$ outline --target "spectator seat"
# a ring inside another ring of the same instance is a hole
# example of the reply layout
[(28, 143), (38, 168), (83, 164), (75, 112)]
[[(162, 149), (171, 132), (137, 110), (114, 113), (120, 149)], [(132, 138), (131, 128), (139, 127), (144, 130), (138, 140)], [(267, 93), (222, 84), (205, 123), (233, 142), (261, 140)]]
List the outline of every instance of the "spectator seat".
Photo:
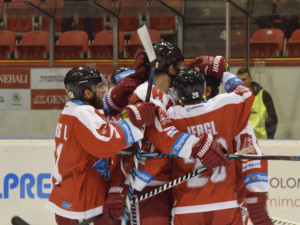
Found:
[(246, 54), (246, 33), (245, 29), (235, 29), (230, 31), (230, 57), (233, 58), (244, 58)]
[[(129, 43), (125, 45), (125, 51), (127, 55), (128, 58), (134, 58), (136, 52), (139, 48), (143, 48), (142, 44), (138, 35), (137, 31), (135, 31), (135, 32), (131, 34)], [(161, 36), (160, 32), (156, 30), (148, 29), (149, 35), (152, 43), (153, 42), (157, 42), (161, 41)]]
[[(30, 8), (24, 4), (24, 0), (11, 0), (11, 3), (6, 7), (7, 15), (6, 22), (7, 26), (7, 30), (10, 30), (16, 33), (19, 33), (19, 36), (25, 34), (23, 33), (28, 32), (33, 29), (35, 25), (34, 20), (39, 17), (37, 13), (33, 14), (29, 14), (28, 11)], [(40, 5), (40, 0), (27, 0), (30, 2), (38, 6)]]
[(281, 56), (283, 53), (284, 42), (285, 40), (284, 34), (282, 30), (277, 28), (266, 28), (262, 29), (259, 29), (255, 31), (250, 42), (250, 53), (251, 57), (274, 57)]
[(47, 31), (29, 31), (31, 32), (26, 32), (22, 37), (21, 41), (16, 47), (18, 55), (18, 58), (23, 59), (45, 59), (48, 57), (49, 49), (49, 32)]
[(13, 54), (14, 54), (15, 48), (16, 37), (14, 33), (14, 32), (7, 30), (0, 30), (0, 59), (8, 59), (12, 58)]
[(66, 31), (62, 33), (59, 35), (57, 43), (55, 45), (55, 58), (60, 59), (72, 59), (85, 58), (87, 54), (88, 46), (88, 36), (86, 32), (84, 31), (78, 31), (72, 30), (74, 31)]
[[(60, 34), (62, 30), (63, 13), (64, 5), (64, 1), (62, 0), (44, 0), (44, 2), (43, 9), (51, 15), (55, 15), (54, 20), (54, 26), (55, 32), (56, 34)], [(48, 30), (49, 32), (49, 19), (48, 19), (45, 17), (44, 16), (41, 20), (41, 26), (43, 30)]]
[(300, 55), (300, 29), (296, 29), (292, 34), (290, 39), (287, 43), (286, 47), (287, 55), (293, 57), (299, 57)]
[(120, 13), (119, 16), (119, 31), (123, 32), (125, 36), (126, 41), (127, 40), (129, 39), (131, 34), (137, 30), (143, 23), (145, 19), (142, 19), (145, 17), (144, 12), (146, 12), (147, 2), (147, 0), (140, 0), (136, 1), (128, 0), (119, 0)]
[(162, 36), (167, 36), (175, 34), (177, 32), (176, 27), (176, 21), (175, 16), (153, 16), (149, 18), (150, 23), (149, 28), (150, 29), (156, 30), (160, 32)]
[[(95, 36), (93, 43), (89, 45), (89, 50), (91, 58), (112, 58), (113, 56), (113, 31), (111, 30), (105, 30), (97, 33)], [(124, 42), (125, 40), (123, 32), (119, 31), (119, 54), (122, 54), (124, 50)]]

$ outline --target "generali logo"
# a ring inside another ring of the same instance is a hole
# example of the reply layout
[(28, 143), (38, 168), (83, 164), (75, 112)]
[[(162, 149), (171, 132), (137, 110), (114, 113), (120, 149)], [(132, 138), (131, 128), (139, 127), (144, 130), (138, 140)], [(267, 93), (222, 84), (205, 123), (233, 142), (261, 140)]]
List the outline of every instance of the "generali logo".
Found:
[(30, 88), (30, 70), (28, 69), (7, 69), (3, 70), (0, 70), (0, 88), (5, 89), (25, 89)]
[(32, 89), (31, 92), (31, 109), (63, 109), (66, 102), (69, 100), (65, 90), (63, 89)]

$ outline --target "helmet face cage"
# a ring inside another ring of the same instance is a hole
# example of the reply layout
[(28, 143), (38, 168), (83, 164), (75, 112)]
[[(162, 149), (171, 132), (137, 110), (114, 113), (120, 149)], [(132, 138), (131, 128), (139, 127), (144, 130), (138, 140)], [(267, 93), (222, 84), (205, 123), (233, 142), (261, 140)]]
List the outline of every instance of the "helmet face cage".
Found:
[(159, 62), (159, 66), (158, 66), (157, 70), (167, 73), (168, 73), (168, 68), (172, 63), (175, 67), (176, 71), (178, 71), (180, 67), (180, 66), (184, 60), (184, 58), (179, 48), (169, 42), (156, 42), (152, 43), (156, 56)]
[(176, 75), (173, 84), (173, 88), (174, 88), (179, 99), (184, 100), (182, 101), (198, 100), (196, 99), (202, 100), (203, 93), (204, 91), (204, 87), (206, 82), (203, 74), (201, 74), (196, 70), (192, 68), (187, 68), (180, 70)]
[(103, 82), (103, 78), (100, 76), (103, 75), (99, 73), (99, 71), (93, 68), (87, 67), (77, 67), (72, 69), (66, 74), (64, 81), (65, 87), (65, 88), (67, 92), (70, 99), (83, 99), (83, 91), (88, 88), (89, 89), (94, 92), (96, 92), (96, 85), (102, 82)]

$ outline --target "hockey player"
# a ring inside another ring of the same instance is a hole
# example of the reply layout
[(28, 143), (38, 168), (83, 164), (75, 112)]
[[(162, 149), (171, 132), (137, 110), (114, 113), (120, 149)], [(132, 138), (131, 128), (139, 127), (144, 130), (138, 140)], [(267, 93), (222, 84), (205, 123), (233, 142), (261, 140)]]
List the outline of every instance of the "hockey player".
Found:
[[(268, 192), (268, 186), (266, 182), (261, 182), (257, 179), (251, 179), (253, 182), (244, 183), (244, 180), (249, 180), (249, 178), (257, 178), (256, 174), (267, 174), (268, 164), (267, 160), (241, 160), (236, 162), (238, 168), (237, 171), (241, 178), (242, 179), (237, 179), (238, 183), (237, 199), (242, 211), (244, 225), (248, 224), (248, 218), (246, 205), (244, 200), (247, 189), (252, 190), (256, 192)], [(246, 128), (241, 131), (235, 138), (234, 145), (233, 144), (234, 151), (239, 151), (246, 147), (253, 146), (255, 151), (253, 154), (262, 155), (256, 136), (249, 121)], [(206, 84), (204, 90), (204, 94), (203, 98), (207, 100), (211, 99), (219, 94), (219, 87), (221, 84), (221, 80), (215, 78), (210, 76), (205, 76)], [(204, 69), (203, 65), (209, 62), (213, 63), (215, 57), (209, 56), (201, 56), (194, 62), (191, 65), (192, 69), (194, 67), (204, 73)]]
[[(155, 72), (150, 101), (158, 106), (158, 115), (155, 120), (155, 124), (146, 128), (145, 133), (144, 145), (142, 150), (154, 152), (162, 152), (166, 154), (173, 155), (188, 159), (192, 156), (199, 159), (207, 169), (222, 165), (226, 166), (229, 162), (228, 158), (223, 154), (221, 145), (213, 140), (211, 135), (207, 133), (198, 138), (190, 134), (178, 131), (172, 124), (172, 121), (167, 117), (166, 110), (174, 104), (167, 94), (169, 88), (172, 80), (183, 65), (183, 57), (180, 50), (175, 46), (168, 42), (154, 42), (153, 46), (159, 65)], [(141, 161), (135, 181), (135, 189), (139, 191), (147, 191), (148, 188), (152, 189), (156, 186), (168, 181), (170, 177), (169, 165), (167, 159), (152, 159), (148, 158)], [(141, 225), (155, 224), (160, 225), (169, 225), (170, 219), (170, 213), (169, 208), (170, 200), (170, 192), (167, 191), (154, 197), (144, 201), (139, 204), (139, 220)], [(112, 190), (127, 190), (123, 187), (113, 187), (110, 192), (104, 207), (105, 207), (104, 216), (117, 218), (123, 215), (124, 211), (123, 207), (126, 194), (114, 191)], [(135, 104), (138, 102), (145, 101), (148, 84), (146, 81), (135, 90), (130, 99), (130, 104)], [(155, 164), (158, 166), (152, 168), (151, 172), (148, 174), (148, 165), (153, 165), (157, 160), (161, 160), (165, 162)], [(129, 163), (124, 162), (123, 171), (130, 172), (131, 168)], [(140, 57), (146, 58), (144, 54), (140, 51)], [(139, 56), (136, 56), (137, 60), (139, 60)], [(147, 59), (143, 61), (147, 64)]]
[[(106, 118), (103, 109), (103, 98), (106, 88), (98, 70), (87, 67), (78, 67), (70, 70), (65, 77), (64, 82), (67, 93), (70, 99), (65, 106), (58, 121), (55, 134), (55, 165), (53, 173), (53, 184), (54, 186), (46, 206), (49, 210), (54, 211), (57, 225), (71, 225), (76, 224), (81, 221), (102, 213), (103, 205), (108, 189), (111, 176), (109, 157), (115, 156), (118, 152), (134, 143), (142, 138), (143, 134), (138, 127), (144, 124), (149, 125), (153, 124), (156, 110), (156, 106), (152, 103), (140, 103), (126, 107), (123, 110), (127, 112), (128, 117), (114, 125), (106, 122)], [(110, 221), (103, 218), (93, 224), (110, 224)], [(100, 166), (97, 173), (93, 166), (100, 158)]]
[[(224, 72), (226, 61), (225, 57), (217, 56), (205, 60), (197, 58), (191, 65), (206, 73), (206, 74), (222, 81), (228, 94), (222, 94), (210, 99), (207, 103), (203, 103), (204, 84), (205, 80), (202, 74), (191, 68), (184, 69), (179, 72), (174, 81), (174, 88), (179, 98), (181, 104), (168, 109), (168, 116), (173, 120), (174, 126), (179, 130), (187, 132), (198, 136), (204, 132), (208, 132), (220, 143), (226, 148), (228, 154), (233, 154), (236, 149), (237, 142), (235, 138), (246, 128), (251, 111), (251, 108), (254, 98), (251, 92), (242, 81), (238, 79), (232, 74), (228, 72)], [(243, 223), (240, 209), (237, 200), (237, 193), (239, 182), (236, 181), (240, 178), (236, 174), (243, 170), (238, 166), (236, 161), (232, 161), (230, 165), (226, 168), (222, 166), (218, 167), (199, 176), (190, 179), (185, 183), (178, 185), (173, 188), (173, 206), (172, 213), (173, 219), (172, 223), (176, 225), (183, 225), (187, 224), (192, 225), (206, 224), (217, 225), (221, 224), (242, 225)], [(254, 224), (272, 224), (265, 208), (266, 204), (266, 193), (260, 193), (261, 189), (265, 192), (267, 184), (267, 173), (255, 173), (255, 169), (256, 165), (246, 164), (243, 168), (244, 172), (252, 168), (252, 177), (246, 175), (245, 185), (248, 185), (248, 191), (246, 197), (247, 206), (251, 219)], [(173, 159), (172, 170), (174, 178), (184, 175), (204, 165), (197, 159)], [(259, 186), (264, 187), (259, 190), (254, 188)]]

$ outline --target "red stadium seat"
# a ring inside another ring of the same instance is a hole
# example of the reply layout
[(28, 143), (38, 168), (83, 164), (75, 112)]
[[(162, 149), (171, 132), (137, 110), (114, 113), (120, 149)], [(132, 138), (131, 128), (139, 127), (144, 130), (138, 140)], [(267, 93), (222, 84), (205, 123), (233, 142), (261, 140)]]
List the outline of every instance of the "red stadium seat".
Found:
[(175, 16), (158, 16), (156, 17), (150, 17), (150, 23), (149, 28), (160, 32), (162, 36), (166, 36), (175, 34), (177, 32), (175, 24)]
[[(11, 2), (8, 6), (6, 10), (10, 13), (8, 13), (6, 24), (7, 22), (7, 30), (10, 30), (14, 32), (27, 32), (32, 30), (33, 29), (33, 25), (32, 21), (34, 17), (34, 15), (27, 15), (29, 14), (25, 12), (27, 12), (29, 8), (24, 4), (24, 0), (11, 0)], [(29, 2), (30, 2), (38, 6), (39, 6), (40, 2), (40, 0), (29, 0)]]
[(14, 32), (7, 30), (0, 30), (0, 59), (8, 59), (12, 58), (13, 52), (14, 54), (16, 38)]
[(131, 17), (120, 17), (119, 20), (119, 30), (123, 32), (127, 37), (130, 37), (131, 34), (138, 29), (140, 25), (139, 18), (138, 16), (135, 16)]
[(246, 33), (245, 29), (236, 29), (230, 31), (230, 57), (236, 58), (240, 58), (245, 57), (246, 45)]
[(254, 33), (250, 42), (250, 53), (251, 57), (274, 57), (279, 56), (282, 54), (284, 43), (284, 34), (282, 30), (275, 28), (266, 28), (264, 29), (259, 29)]
[[(134, 58), (136, 52), (139, 48), (143, 48), (142, 44), (139, 38), (137, 31), (135, 31), (130, 37), (130, 41), (129, 43), (125, 45), (125, 50), (128, 58)], [(156, 30), (148, 29), (149, 35), (152, 42), (162, 41), (161, 40), (161, 33)]]
[(136, 1), (128, 0), (119, 0), (120, 13), (119, 16), (119, 31), (122, 31), (124, 34), (126, 39), (130, 38), (130, 35), (138, 29), (142, 23), (142, 18), (145, 11), (146, 13), (147, 0), (134, 0)]
[(47, 31), (29, 31), (31, 32), (26, 32), (22, 37), (20, 44), (17, 44), (16, 48), (18, 54), (18, 58), (23, 59), (45, 59), (48, 57), (49, 49), (49, 32)]
[(88, 45), (88, 36), (86, 32), (84, 31), (66, 31), (59, 35), (57, 43), (55, 45), (55, 58), (60, 59), (68, 59), (83, 58), (87, 55)]
[[(51, 15), (55, 15), (54, 22), (55, 32), (61, 33), (62, 27), (63, 16), (64, 0), (45, 0), (45, 2), (43, 6), (44, 10), (48, 12)], [(43, 17), (42, 20), (42, 29), (44, 30), (48, 30), (49, 32), (49, 21), (47, 18)]]
[(286, 47), (287, 55), (290, 56), (295, 57), (299, 57), (300, 55), (300, 29), (296, 29), (292, 34), (290, 39), (287, 43)]
[[(105, 30), (98, 32), (95, 36), (94, 41), (93, 43), (89, 45), (89, 49), (91, 58), (112, 58), (113, 56), (113, 31), (111, 30)], [(123, 32), (119, 31), (119, 54), (122, 54), (124, 50), (124, 41), (125, 41)]]

